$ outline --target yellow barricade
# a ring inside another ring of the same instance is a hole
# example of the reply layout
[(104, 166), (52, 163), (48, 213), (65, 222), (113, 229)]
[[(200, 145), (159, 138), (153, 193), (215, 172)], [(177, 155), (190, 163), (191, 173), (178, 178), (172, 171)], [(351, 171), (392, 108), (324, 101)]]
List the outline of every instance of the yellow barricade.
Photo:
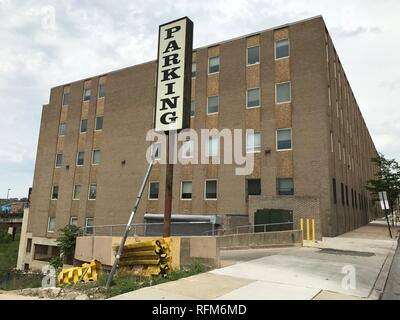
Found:
[[(305, 218), (307, 219), (300, 218), (300, 230), (302, 230), (303, 232), (303, 240), (311, 241), (316, 242), (316, 231), (315, 218)], [(306, 227), (304, 231), (304, 227), (304, 219), (305, 221), (305, 225)], [(311, 223), (311, 227), (310, 225)]]
[(58, 278), (58, 284), (70, 284), (80, 282), (86, 282), (97, 281), (98, 277), (99, 269), (98, 264), (94, 258), (90, 263), (86, 263), (82, 264), (82, 267), (75, 267), (64, 269), (59, 273)]

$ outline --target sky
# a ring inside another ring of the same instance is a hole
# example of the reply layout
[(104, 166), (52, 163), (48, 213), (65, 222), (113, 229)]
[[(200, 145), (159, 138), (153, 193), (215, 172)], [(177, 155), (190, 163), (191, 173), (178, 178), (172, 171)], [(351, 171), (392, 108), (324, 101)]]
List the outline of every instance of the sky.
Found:
[(60, 0), (54, 1), (34, 0), (0, 0), (0, 135), (0, 198), (5, 198), (10, 188), (10, 197), (25, 197), (32, 184), (42, 105), (48, 103), (50, 88), (56, 86), (155, 59), (159, 25), (186, 15), (194, 22), (194, 48), (318, 15), (323, 16), (367, 125), (378, 150), (388, 157), (400, 160), (400, 61), (399, 57), (400, 45), (398, 32), (399, 24), (400, 0), (314, 0), (247, 0), (202, 0), (198, 1), (168, 0), (120, 0), (116, 1)]

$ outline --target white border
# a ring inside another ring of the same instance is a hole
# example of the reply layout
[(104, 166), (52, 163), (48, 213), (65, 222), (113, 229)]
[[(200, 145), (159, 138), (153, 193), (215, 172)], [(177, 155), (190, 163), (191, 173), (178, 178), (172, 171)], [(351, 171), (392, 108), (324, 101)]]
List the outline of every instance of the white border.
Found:
[[(94, 149), (93, 148), (92, 153), (91, 165), (95, 166), (100, 164), (101, 158), (101, 150), (99, 149)], [(94, 155), (94, 153), (95, 151), (99, 151), (100, 153), (100, 159), (99, 163), (93, 163)]]
[[(275, 104), (279, 105), (280, 104), (284, 104), (291, 103), (292, 95), (291, 81), (289, 80), (290, 81), (286, 81), (278, 83), (275, 84)], [(277, 89), (278, 85), (284, 84), (288, 83), (289, 83), (289, 100), (287, 101), (281, 102), (277, 102)]]
[(54, 229), (55, 230), (49, 230), (50, 223), (50, 219), (53, 218), (54, 218), (55, 221), (55, 218), (57, 217), (53, 217), (49, 216), (48, 219), (47, 232), (50, 233), (54, 233), (56, 229), (56, 225), (54, 221)]
[(153, 183), (156, 183), (156, 181), (159, 185), (159, 187), (160, 187), (160, 183), (160, 181), (156, 180), (151, 181), (149, 182), (148, 193), (148, 200), (153, 201), (158, 201), (159, 199), (159, 197), (160, 189), (161, 188), (158, 189), (158, 193), (157, 198), (150, 198), (150, 196), (151, 186), (149, 186)]
[[(246, 154), (251, 154), (260, 153), (261, 151), (261, 132), (257, 132), (259, 131), (252, 133), (247, 133), (246, 136)], [(259, 134), (257, 135), (260, 135), (260, 150), (258, 150), (248, 151), (248, 136), (252, 134), (253, 135)]]
[[(84, 166), (85, 158), (85, 152), (83, 151), (78, 151), (76, 155), (76, 158), (75, 165), (79, 167)], [(83, 160), (83, 164), (78, 164), (79, 153), (83, 153), (84, 155)]]
[[(187, 201), (191, 201), (193, 198), (193, 181), (191, 180), (183, 180), (182, 182), (181, 180), (180, 196), (180, 200)], [(185, 182), (190, 182), (192, 185), (192, 189), (191, 198), (182, 198), (183, 184)]]
[[(252, 87), (254, 88), (250, 88), (246, 89), (246, 99), (245, 103), (246, 109), (253, 109), (260, 108), (261, 106), (261, 91), (260, 87)], [(257, 106), (249, 107), (248, 106), (248, 91), (253, 90), (254, 90), (257, 89), (259, 90), (259, 104)]]
[[(260, 63), (260, 55), (261, 57), (260, 50), (260, 45), (255, 45), (253, 46), (247, 47), (246, 50), (246, 66), (252, 66), (259, 65)], [(254, 48), (257, 47), (259, 48), (258, 52), (259, 58), (258, 56), (259, 61), (255, 63), (249, 64), (248, 61), (248, 49), (253, 48)]]
[[(72, 200), (80, 200), (80, 195), (82, 190), (82, 185), (79, 184), (75, 185), (74, 183), (73, 188)], [(75, 198), (75, 188), (76, 186), (80, 186), (79, 197), (79, 198)]]
[[(90, 102), (90, 101), (92, 97), (92, 91), (91, 87), (89, 88), (83, 88), (83, 92), (82, 101), (84, 103)], [(90, 93), (89, 100), (85, 100), (85, 92), (86, 90), (90, 90)]]
[[(218, 179), (206, 179), (204, 183), (204, 200), (210, 201), (214, 201), (218, 200)], [(207, 181), (216, 181), (216, 198), (206, 198), (206, 189)]]
[[(88, 199), (89, 201), (93, 201), (97, 199), (97, 183), (91, 183), (89, 184), (88, 193)], [(92, 199), (90, 199), (90, 189), (92, 185), (95, 185), (96, 187), (96, 198)]]
[[(219, 99), (219, 95), (210, 95), (212, 96), (207, 96), (207, 115), (211, 115), (218, 114), (219, 112), (220, 106)], [(210, 113), (208, 112), (209, 102), (209, 98), (211, 98), (212, 97), (217, 97), (218, 101), (218, 110), (219, 111)]]
[(76, 219), (77, 220), (77, 224), (74, 226), (78, 226), (78, 217), (76, 216), (71, 216), (70, 218), (69, 225), (75, 225), (73, 224), (72, 223), (72, 219)]
[[(276, 129), (276, 151), (278, 152), (285, 151), (289, 151), (293, 150), (293, 132), (292, 128), (279, 128), (281, 129)], [(278, 131), (282, 131), (283, 130), (290, 130), (291, 144), (291, 148), (285, 149), (278, 149)]]
[[(208, 70), (207, 68), (208, 75), (218, 74), (220, 71), (220, 55), (214, 55), (216, 56), (212, 56), (208, 57)], [(218, 57), (219, 62), (218, 66), (218, 68), (219, 66), (218, 71), (210, 73), (209, 70), (210, 72), (210, 59), (215, 58)]]
[[(277, 61), (285, 59), (290, 58), (290, 39), (288, 38), (284, 38), (286, 39), (275, 40), (274, 43), (274, 55), (275, 61)], [(276, 46), (277, 42), (282, 41), (283, 41), (286, 40), (288, 41), (288, 56), (283, 57), (279, 58), (276, 57), (276, 51), (277, 47)]]

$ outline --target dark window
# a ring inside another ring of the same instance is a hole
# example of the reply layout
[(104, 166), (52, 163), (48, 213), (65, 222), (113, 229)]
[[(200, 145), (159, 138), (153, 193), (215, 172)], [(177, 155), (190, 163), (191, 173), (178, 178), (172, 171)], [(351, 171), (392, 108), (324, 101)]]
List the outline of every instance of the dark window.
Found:
[(97, 185), (95, 184), (90, 184), (89, 189), (89, 200), (95, 200), (97, 195)]
[(84, 165), (84, 152), (78, 152), (77, 157), (76, 165)]
[(351, 187), (351, 194), (352, 208), (354, 208), (354, 191)]
[(192, 199), (192, 182), (190, 181), (183, 181), (182, 183), (181, 198), (184, 199)]
[(87, 132), (88, 120), (86, 119), (82, 119), (84, 120), (81, 120), (80, 132), (83, 133)]
[(84, 91), (83, 101), (89, 101), (91, 97), (91, 89), (89, 88), (85, 88)]
[(255, 89), (251, 89), (247, 90), (247, 108), (257, 107), (260, 106), (260, 89), (258, 88), (253, 88)]
[(61, 123), (59, 126), (59, 136), (63, 136), (65, 135), (66, 125), (65, 123)]
[(54, 200), (58, 199), (58, 197), (59, 187), (57, 186), (53, 186), (52, 190), (52, 194), (51, 198)]
[(86, 221), (85, 230), (87, 234), (93, 234), (94, 232), (94, 218), (87, 218)]
[(102, 130), (103, 126), (103, 117), (101, 116), (97, 117), (96, 116), (95, 125), (95, 130)]
[(98, 97), (100, 98), (105, 97), (106, 93), (106, 85), (104, 84), (100, 84), (99, 87)]
[(154, 182), (150, 182), (149, 191), (149, 199), (158, 199), (159, 191), (159, 182), (157, 181), (152, 181)]
[(63, 96), (63, 100), (62, 105), (65, 106), (69, 105), (69, 93), (64, 93)]
[(26, 253), (30, 253), (31, 251), (32, 244), (32, 240), (33, 239), (29, 238), (27, 239), (26, 252)]
[(257, 47), (253, 47), (247, 48), (247, 64), (250, 65), (254, 64), (259, 63), (259, 46), (255, 46)]
[(289, 82), (284, 82), (286, 83), (282, 83), (276, 84), (276, 103), (287, 103), (291, 101), (291, 83)]
[(358, 208), (358, 204), (356, 191), (354, 191), (355, 208), (357, 209)]
[(209, 60), (209, 74), (219, 72), (219, 68), (220, 62), (219, 56), (215, 56), (217, 57), (210, 57)]
[(285, 40), (280, 40), (275, 42), (275, 58), (278, 59), (286, 57), (290, 56), (289, 55), (289, 40), (287, 39), (283, 39)]
[(278, 178), (277, 180), (277, 184), (278, 190), (277, 190), (278, 195), (293, 195), (294, 193), (294, 189), (293, 178)]
[(196, 101), (191, 101), (191, 117), (194, 117), (195, 115), (196, 105)]
[(195, 62), (193, 63), (192, 64), (191, 74), (192, 78), (195, 78), (197, 73), (197, 66)]
[(342, 205), (345, 205), (345, 199), (344, 190), (344, 186), (342, 182), (341, 184), (341, 195)]
[(346, 184), (345, 188), (346, 200), (346, 205), (349, 206), (349, 198), (348, 191), (348, 187)]
[(337, 202), (337, 195), (336, 180), (335, 178), (332, 179), (333, 195), (333, 201), (335, 205)]
[(217, 181), (215, 180), (208, 180), (210, 181), (206, 181), (205, 192), (205, 198), (208, 199), (216, 199), (217, 197)]
[(152, 151), (151, 151), (154, 156), (154, 159), (158, 160), (159, 158), (160, 160), (161, 154), (161, 143), (154, 143), (152, 146)]
[(208, 114), (217, 113), (219, 108), (219, 97), (217, 96), (211, 96), (209, 97), (208, 98), (208, 103), (207, 112)]
[(57, 154), (56, 157), (56, 162), (55, 166), (57, 167), (61, 167), (62, 163), (63, 155), (61, 154)]
[(259, 179), (247, 179), (247, 195), (261, 195), (261, 180)]
[(291, 149), (292, 147), (292, 130), (290, 129), (279, 129), (281, 130), (277, 130), (277, 150), (282, 150)]

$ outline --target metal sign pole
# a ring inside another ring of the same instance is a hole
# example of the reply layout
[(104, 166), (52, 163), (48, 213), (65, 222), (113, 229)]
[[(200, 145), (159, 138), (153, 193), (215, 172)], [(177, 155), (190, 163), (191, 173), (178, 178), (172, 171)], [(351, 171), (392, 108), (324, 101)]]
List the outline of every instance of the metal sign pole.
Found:
[(381, 208), (385, 211), (384, 212), (386, 219), (389, 233), (390, 237), (391, 238), (392, 238), (392, 234), (389, 220), (387, 210), (388, 212), (387, 199), (387, 193), (385, 192), (380, 192), (378, 193), (380, 200), (381, 204)]
[(173, 182), (174, 156), (174, 152), (175, 146), (174, 148), (175, 131), (169, 131), (168, 134), (167, 152), (166, 175), (165, 188), (164, 211), (164, 221), (163, 236), (168, 238), (171, 234), (171, 226), (172, 204), (172, 196)]
[(116, 254), (114, 263), (110, 273), (107, 280), (106, 286), (107, 290), (110, 286), (114, 275), (118, 266), (121, 255), (127, 238), (132, 227), (133, 220), (141, 199), (144, 190), (149, 176), (154, 162), (154, 157), (157, 151), (157, 150), (152, 151), (151, 160), (149, 164), (141, 186), (138, 194), (136, 200), (134, 207), (132, 211), (123, 236), (120, 243), (117, 254)]

